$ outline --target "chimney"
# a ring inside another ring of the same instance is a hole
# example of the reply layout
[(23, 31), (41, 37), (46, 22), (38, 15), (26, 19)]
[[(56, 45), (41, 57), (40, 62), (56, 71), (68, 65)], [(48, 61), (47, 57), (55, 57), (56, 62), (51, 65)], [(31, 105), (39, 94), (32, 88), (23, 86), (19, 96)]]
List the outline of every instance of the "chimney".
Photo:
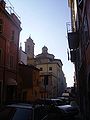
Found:
[(1, 5), (3, 9), (4, 8), (5, 10), (5, 6), (6, 4), (4, 0), (0, 0), (0, 7)]

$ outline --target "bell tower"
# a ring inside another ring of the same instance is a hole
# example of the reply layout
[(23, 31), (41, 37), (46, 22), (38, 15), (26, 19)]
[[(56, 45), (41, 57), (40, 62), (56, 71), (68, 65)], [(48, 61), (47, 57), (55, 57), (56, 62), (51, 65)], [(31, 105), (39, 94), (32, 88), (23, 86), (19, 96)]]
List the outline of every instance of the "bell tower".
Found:
[(35, 44), (31, 38), (30, 36), (26, 41), (25, 44), (25, 52), (27, 53), (27, 57), (30, 58), (34, 58), (34, 46)]

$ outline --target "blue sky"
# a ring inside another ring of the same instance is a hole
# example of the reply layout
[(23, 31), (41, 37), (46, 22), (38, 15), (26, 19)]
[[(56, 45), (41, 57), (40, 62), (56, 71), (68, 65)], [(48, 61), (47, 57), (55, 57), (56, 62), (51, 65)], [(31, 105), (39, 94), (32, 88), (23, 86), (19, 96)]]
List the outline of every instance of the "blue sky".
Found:
[(21, 20), (21, 24), (22, 30), (20, 36), (20, 42), (22, 42), (22, 46), (24, 51), (24, 43), (29, 36), (31, 35), (31, 37), (33, 40), (35, 44), (35, 55), (36, 55), (42, 52), (42, 48), (44, 45), (48, 47), (48, 52), (52, 54), (54, 54), (55, 58), (63, 60), (62, 61), (63, 65), (63, 69), (66, 79), (68, 87), (73, 85), (74, 66), (70, 61), (68, 61), (67, 51), (68, 45), (67, 36), (66, 23), (69, 22), (70, 22), (70, 11), (68, 7), (68, 0), (22, 0), (8, 0), (11, 2), (17, 14), (20, 16)]

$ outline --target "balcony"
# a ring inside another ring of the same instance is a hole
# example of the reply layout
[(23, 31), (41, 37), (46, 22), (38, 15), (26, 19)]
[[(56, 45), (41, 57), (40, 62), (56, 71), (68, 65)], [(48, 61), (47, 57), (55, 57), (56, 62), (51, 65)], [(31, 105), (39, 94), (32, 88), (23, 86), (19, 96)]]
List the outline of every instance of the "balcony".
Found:
[(79, 39), (78, 32), (69, 32), (68, 35), (68, 40), (69, 48), (72, 49), (77, 49), (79, 44)]
[(78, 49), (73, 49), (75, 50), (70, 50), (70, 58), (71, 62), (75, 63), (75, 62), (80, 65), (81, 64), (80, 57), (80, 50)]

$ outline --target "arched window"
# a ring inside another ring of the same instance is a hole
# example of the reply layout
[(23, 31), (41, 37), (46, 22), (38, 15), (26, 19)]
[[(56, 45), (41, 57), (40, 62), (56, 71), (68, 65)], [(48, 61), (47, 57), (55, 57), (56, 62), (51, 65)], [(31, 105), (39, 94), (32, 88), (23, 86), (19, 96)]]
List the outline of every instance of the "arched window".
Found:
[(4, 32), (3, 31), (3, 22), (1, 18), (0, 20), (0, 33)]

